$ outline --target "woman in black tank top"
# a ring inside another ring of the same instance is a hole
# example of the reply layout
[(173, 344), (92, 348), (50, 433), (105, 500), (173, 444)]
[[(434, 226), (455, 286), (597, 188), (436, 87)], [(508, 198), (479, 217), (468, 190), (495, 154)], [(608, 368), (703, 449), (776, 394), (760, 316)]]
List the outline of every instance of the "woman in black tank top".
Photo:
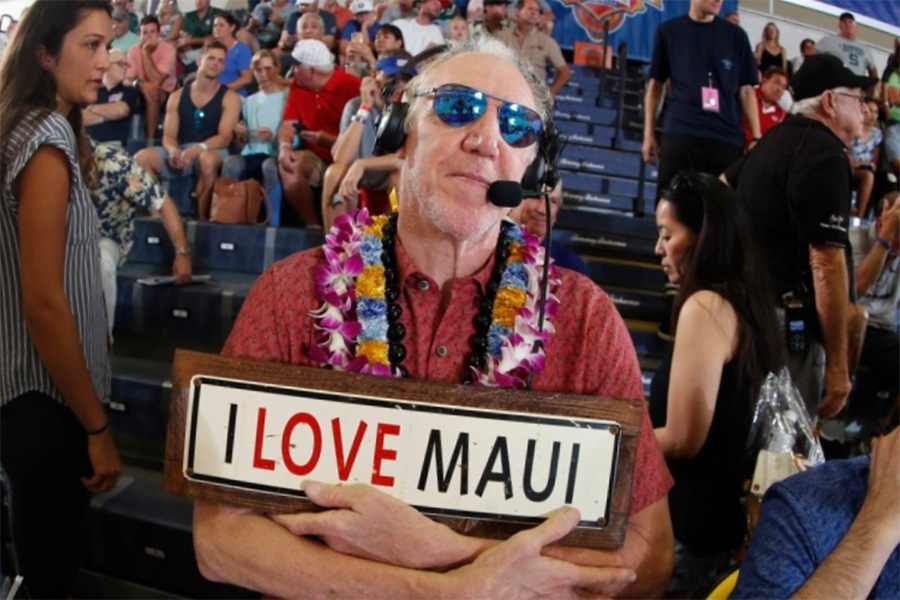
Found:
[(745, 217), (731, 190), (711, 174), (677, 175), (656, 206), (659, 237), (656, 249), (669, 282), (681, 285), (673, 311), (674, 345), (653, 379), (650, 398), (650, 414), (655, 433), (676, 483), (668, 497), (676, 541), (676, 563), (669, 591), (693, 591), (710, 580), (717, 570), (728, 565), (732, 551), (740, 546), (744, 533), (744, 520), (740, 502), (744, 469), (744, 447), (749, 429), (752, 402), (767, 372), (777, 370), (781, 364), (777, 321), (767, 279), (748, 233)]

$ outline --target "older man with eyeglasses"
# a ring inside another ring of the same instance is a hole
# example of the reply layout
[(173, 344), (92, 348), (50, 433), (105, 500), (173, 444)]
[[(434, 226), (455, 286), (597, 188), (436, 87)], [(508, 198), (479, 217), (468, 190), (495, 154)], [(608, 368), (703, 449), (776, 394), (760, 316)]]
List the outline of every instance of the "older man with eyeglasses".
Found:
[[(547, 313), (553, 326), (545, 347), (515, 362), (500, 364), (500, 347), (519, 344), (494, 307), (500, 292), (520, 291), (523, 302), (515, 327), (536, 327), (536, 289), (543, 268), (525, 269), (520, 249), (542, 265), (540, 243), (509, 221), (490, 184), (521, 181), (538, 150), (538, 139), (550, 113), (548, 91), (516, 54), (498, 40), (482, 36), (455, 44), (423, 67), (407, 88), (408, 112), (380, 135), (380, 149), (395, 152), (400, 164), (399, 213), (378, 219), (361, 212), (338, 223), (325, 247), (300, 252), (272, 266), (253, 286), (223, 351), (242, 358), (452, 383), (522, 388), (527, 378), (535, 390), (582, 394), (589, 397), (642, 398), (641, 374), (627, 330), (608, 296), (586, 277), (553, 266), (551, 291), (560, 301)], [(571, 597), (588, 595), (648, 597), (662, 592), (672, 567), (673, 541), (666, 497), (671, 481), (645, 410), (635, 458), (635, 474), (624, 546), (616, 552), (552, 546), (579, 522), (579, 512), (570, 507), (552, 511), (546, 521), (505, 541), (479, 539), (455, 532), (375, 488), (362, 484), (341, 486), (305, 481), (304, 492), (312, 501), (335, 510), (275, 516), (200, 501), (195, 504), (194, 539), (200, 570), (209, 579), (228, 581), (280, 597)], [(378, 240), (376, 253), (364, 241), (356, 252), (368, 275), (348, 276), (336, 284), (353, 291), (346, 307), (324, 275), (335, 244), (364, 231)], [(352, 356), (331, 352), (321, 336), (323, 310), (361, 320), (360, 332), (345, 331)]]
[(848, 300), (850, 294), (845, 254), (847, 246), (852, 175), (847, 150), (862, 128), (863, 90), (876, 84), (877, 78), (856, 75), (842, 64), (840, 59), (827, 53), (808, 56), (791, 82), (796, 101), (790, 118), (771, 130), (752, 151), (725, 171), (723, 177), (736, 191), (748, 212), (753, 231), (775, 285), (775, 302), (784, 325), (785, 360), (812, 417), (832, 418), (842, 410), (850, 393), (848, 335), (851, 313)]
[(122, 50), (112, 49), (109, 54), (110, 68), (104, 73), (101, 86), (98, 91), (96, 102), (82, 109), (82, 117), (88, 133), (95, 140), (102, 143), (116, 142), (124, 147), (128, 142), (130, 117), (134, 113), (138, 103), (138, 92), (132, 87), (124, 85), (127, 63), (126, 54)]

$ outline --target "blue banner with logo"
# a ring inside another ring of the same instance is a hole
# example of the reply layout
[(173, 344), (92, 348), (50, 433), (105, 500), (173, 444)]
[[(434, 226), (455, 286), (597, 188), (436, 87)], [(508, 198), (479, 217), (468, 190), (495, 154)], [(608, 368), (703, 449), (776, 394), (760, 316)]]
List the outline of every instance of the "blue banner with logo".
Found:
[[(606, 21), (610, 23), (610, 45), (616, 52), (622, 40), (627, 42), (629, 58), (649, 61), (657, 27), (662, 22), (686, 14), (690, 5), (689, 0), (549, 0), (556, 19), (552, 34), (562, 49), (573, 49), (576, 40), (601, 44)], [(738, 0), (725, 0), (719, 14), (723, 16), (738, 9)]]
[(896, 27), (900, 27), (900, 3), (895, 0), (820, 0), (826, 3), (857, 15), (864, 15), (879, 21), (892, 25)]

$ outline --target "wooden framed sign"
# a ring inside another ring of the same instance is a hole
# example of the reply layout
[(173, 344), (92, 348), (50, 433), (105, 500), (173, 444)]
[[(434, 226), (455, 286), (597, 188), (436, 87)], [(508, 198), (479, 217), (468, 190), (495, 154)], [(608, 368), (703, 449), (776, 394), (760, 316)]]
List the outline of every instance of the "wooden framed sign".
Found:
[(166, 492), (249, 507), (268, 512), (317, 510), (299, 488), (305, 478), (333, 483), (366, 483), (394, 496), (461, 532), (488, 537), (505, 537), (540, 522), (548, 512), (566, 503), (579, 508), (583, 521), (561, 544), (617, 549), (624, 541), (637, 439), (641, 421), (641, 401), (493, 389), (384, 378), (178, 351), (175, 358), (165, 469)]

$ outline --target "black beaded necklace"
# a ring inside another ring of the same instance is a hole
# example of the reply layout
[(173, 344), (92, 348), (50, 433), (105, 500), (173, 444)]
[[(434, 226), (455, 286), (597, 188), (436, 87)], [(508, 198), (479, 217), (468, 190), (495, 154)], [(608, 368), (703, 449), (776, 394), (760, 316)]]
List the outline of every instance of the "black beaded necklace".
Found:
[[(409, 377), (408, 370), (401, 364), (406, 356), (406, 349), (402, 342), (406, 333), (405, 328), (399, 321), (403, 311), (397, 302), (400, 294), (395, 242), (397, 230), (397, 212), (389, 215), (388, 222), (382, 227), (382, 256), (385, 280), (385, 297), (387, 308), (388, 331), (387, 335), (389, 344), (388, 357), (392, 369), (400, 372), (402, 377)], [(509, 255), (509, 246), (511, 242), (508, 232), (515, 225), (508, 221), (501, 221), (501, 230), (496, 249), (495, 261), (490, 278), (486, 286), (486, 294), (480, 303), (478, 315), (474, 319), (475, 333), (470, 340), (472, 350), (465, 361), (468, 367), (483, 369), (487, 363), (488, 332), (491, 324), (494, 305), (504, 269)], [(464, 384), (471, 385), (474, 381), (470, 371), (463, 380)]]

